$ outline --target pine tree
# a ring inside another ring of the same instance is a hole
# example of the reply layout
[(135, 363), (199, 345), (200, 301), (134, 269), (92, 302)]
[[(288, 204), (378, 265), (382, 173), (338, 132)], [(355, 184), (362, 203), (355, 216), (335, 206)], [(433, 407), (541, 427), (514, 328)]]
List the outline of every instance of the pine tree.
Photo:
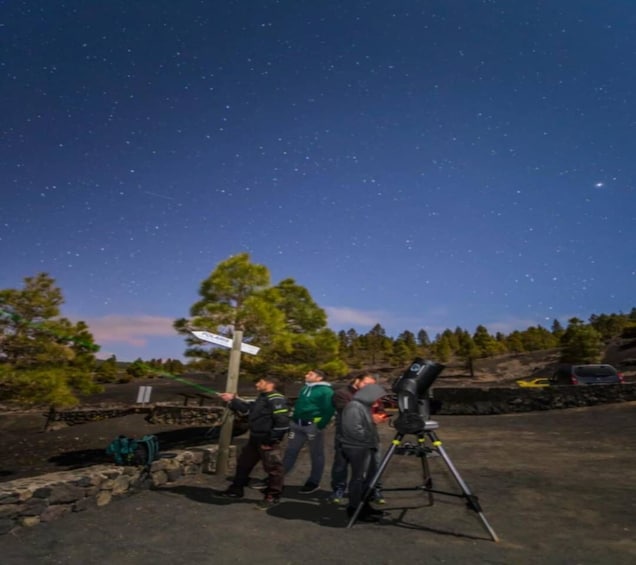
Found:
[(54, 404), (60, 406), (78, 403), (77, 395), (97, 391), (98, 387), (93, 378), (95, 363), (94, 353), (100, 348), (95, 344), (86, 324), (80, 321), (74, 324), (67, 319), (59, 317), (60, 307), (64, 302), (61, 289), (56, 286), (54, 279), (44, 272), (32, 277), (26, 277), (22, 289), (6, 289), (0, 291), (0, 358), (3, 366), (1, 387), (4, 398), (26, 404)]
[(564, 363), (595, 363), (601, 360), (603, 348), (603, 342), (601, 334), (591, 326), (583, 324), (581, 320), (577, 318), (573, 318), (569, 320), (569, 325), (562, 337), (561, 342), (562, 347), (560, 360)]
[(116, 357), (113, 355), (107, 359), (98, 364), (95, 371), (96, 377), (99, 382), (104, 383), (116, 382), (119, 374), (119, 370)]
[(218, 351), (201, 346), (190, 334), (191, 329), (205, 330), (230, 337), (235, 330), (242, 330), (244, 341), (262, 348), (257, 356), (246, 356), (242, 358), (242, 366), (256, 376), (265, 372), (273, 372), (282, 378), (297, 377), (310, 368), (329, 365), (330, 374), (346, 374), (347, 367), (339, 360), (339, 344), (337, 335), (326, 326), (327, 320), (326, 314), (313, 300), (309, 292), (290, 278), (285, 279), (275, 286), (271, 286), (269, 270), (265, 266), (252, 263), (249, 254), (241, 253), (219, 263), (209, 277), (202, 282), (199, 291), (201, 299), (190, 308), (190, 319), (185, 318), (175, 321), (174, 327), (184, 335), (189, 346), (185, 356), (213, 359), (218, 356)]

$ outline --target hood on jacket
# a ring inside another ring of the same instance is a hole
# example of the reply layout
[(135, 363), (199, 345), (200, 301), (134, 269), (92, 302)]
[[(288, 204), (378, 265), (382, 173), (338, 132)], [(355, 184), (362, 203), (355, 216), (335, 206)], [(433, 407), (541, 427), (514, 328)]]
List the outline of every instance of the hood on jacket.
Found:
[(323, 386), (330, 387), (331, 389), (331, 383), (326, 382), (322, 381), (310, 383), (305, 383), (301, 389), (300, 394), (304, 396), (311, 396), (313, 388), (317, 389)]
[(376, 401), (389, 393), (381, 386), (377, 384), (368, 384), (356, 392), (353, 398), (357, 400), (366, 405), (370, 406)]

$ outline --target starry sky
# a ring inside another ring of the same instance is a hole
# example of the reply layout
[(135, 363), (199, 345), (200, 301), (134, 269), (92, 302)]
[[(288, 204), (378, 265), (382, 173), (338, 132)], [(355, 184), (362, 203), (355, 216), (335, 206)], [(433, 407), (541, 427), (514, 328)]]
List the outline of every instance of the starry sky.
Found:
[(431, 338), (446, 328), (486, 326), (491, 333), (510, 331), (594, 314), (628, 312), (636, 305), (636, 6), (632, 0), (367, 0), (81, 1), (4, 1), (0, 7), (1, 146), (0, 157), (0, 288), (21, 288), (24, 277), (47, 271), (66, 297), (62, 315), (87, 322), (105, 357), (113, 353), (121, 360), (180, 357), (186, 347), (171, 325), (197, 301), (199, 284), (225, 259), (242, 251), (270, 269), (273, 284), (291, 276), (328, 312), (330, 328), (366, 332), (379, 322), (393, 338), (403, 331), (425, 329)]

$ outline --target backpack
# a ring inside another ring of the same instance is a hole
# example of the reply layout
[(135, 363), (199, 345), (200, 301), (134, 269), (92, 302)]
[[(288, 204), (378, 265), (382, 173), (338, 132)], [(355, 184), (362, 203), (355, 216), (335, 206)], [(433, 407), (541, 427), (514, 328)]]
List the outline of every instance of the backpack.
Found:
[(154, 460), (158, 459), (159, 449), (158, 439), (153, 435), (146, 435), (139, 439), (135, 439), (120, 435), (107, 446), (106, 453), (112, 456), (118, 465), (122, 465), (149, 466)]
[(123, 435), (120, 435), (107, 446), (106, 451), (107, 454), (112, 456), (118, 465), (130, 465), (134, 456), (134, 452), (137, 444), (133, 438), (129, 438)]
[(136, 445), (134, 455), (135, 464), (138, 465), (150, 466), (152, 462), (159, 458), (159, 443), (157, 437), (154, 435), (146, 435), (135, 441)]

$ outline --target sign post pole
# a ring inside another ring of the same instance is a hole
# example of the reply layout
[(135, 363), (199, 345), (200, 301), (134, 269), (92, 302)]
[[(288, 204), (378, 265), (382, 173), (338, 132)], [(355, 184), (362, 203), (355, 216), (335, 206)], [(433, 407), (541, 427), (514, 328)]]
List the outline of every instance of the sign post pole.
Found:
[[(230, 455), (230, 447), (232, 439), (232, 434), (234, 418), (232, 411), (229, 411), (222, 426), (219, 438), (217, 456), (216, 475), (226, 475), (228, 471)], [(240, 364), (241, 349), (243, 333), (240, 329), (234, 332), (231, 352), (230, 356), (226, 386), (226, 392), (236, 393), (238, 389), (238, 383)]]
[[(191, 333), (200, 340), (209, 342), (222, 347), (231, 348), (227, 379), (225, 391), (236, 394), (238, 389), (238, 385), (241, 351), (253, 355), (258, 354), (260, 348), (250, 344), (242, 343), (243, 334), (243, 330), (236, 330), (233, 335), (233, 340), (223, 336), (205, 331), (193, 330)], [(234, 416), (229, 410), (222, 426), (218, 444), (216, 474), (227, 474), (229, 463), (229, 454), (232, 436)]]

